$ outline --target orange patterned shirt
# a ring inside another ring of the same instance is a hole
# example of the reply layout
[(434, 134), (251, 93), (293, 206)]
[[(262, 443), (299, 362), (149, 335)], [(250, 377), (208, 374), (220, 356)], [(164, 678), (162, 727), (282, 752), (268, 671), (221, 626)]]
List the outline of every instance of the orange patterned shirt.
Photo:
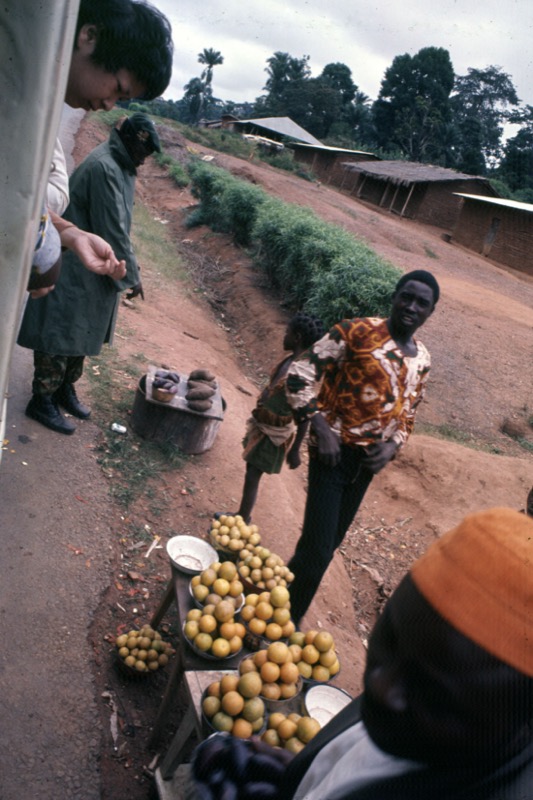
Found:
[(430, 355), (424, 345), (416, 339), (417, 352), (415, 356), (406, 356), (391, 337), (385, 319), (371, 318), (345, 319), (334, 327), (291, 365), (287, 378), (287, 394), (296, 422), (300, 422), (318, 412), (322, 413), (344, 444), (365, 446), (377, 441), (395, 441), (400, 448), (406, 441), (413, 428), (416, 409), (423, 397), (430, 367)]

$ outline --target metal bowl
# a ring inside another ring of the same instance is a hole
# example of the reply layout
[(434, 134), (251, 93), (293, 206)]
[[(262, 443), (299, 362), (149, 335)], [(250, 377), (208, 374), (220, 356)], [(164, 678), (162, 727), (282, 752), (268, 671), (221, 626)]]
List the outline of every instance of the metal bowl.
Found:
[(307, 690), (304, 701), (306, 713), (317, 720), (320, 724), (322, 728), (338, 713), (347, 705), (352, 701), (352, 697), (342, 689), (326, 684), (316, 684)]
[(169, 558), (175, 568), (186, 574), (197, 574), (208, 568), (211, 564), (217, 562), (218, 558), (216, 551), (205, 541), (199, 538), (188, 535), (178, 535), (170, 539), (167, 543), (166, 547)]

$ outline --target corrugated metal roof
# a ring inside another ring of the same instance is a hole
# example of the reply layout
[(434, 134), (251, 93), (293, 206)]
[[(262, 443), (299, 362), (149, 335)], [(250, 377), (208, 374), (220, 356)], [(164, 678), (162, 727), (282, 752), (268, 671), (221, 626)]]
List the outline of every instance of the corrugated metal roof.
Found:
[(329, 146), (320, 143), (317, 145), (299, 142), (291, 143), (291, 147), (308, 148), (316, 149), (324, 151), (348, 154), (366, 155), (373, 156), (377, 159), (378, 157), (370, 152), (337, 147)]
[(399, 161), (382, 161), (370, 162), (366, 161), (357, 163), (346, 163), (345, 168), (354, 171), (358, 171), (363, 174), (383, 180), (389, 180), (393, 183), (404, 185), (422, 182), (436, 182), (466, 180), (476, 180), (488, 183), (485, 178), (470, 175), (442, 167), (415, 162)]
[(453, 193), (458, 196), (470, 199), (518, 210), (530, 213), (533, 213), (533, 204), (525, 203), (502, 198), (499, 198), (461, 193)]
[(273, 131), (281, 135), (314, 145), (321, 145), (321, 142), (288, 117), (271, 117), (267, 118), (262, 118), (243, 120), (233, 123), (238, 126), (253, 125), (268, 130)]

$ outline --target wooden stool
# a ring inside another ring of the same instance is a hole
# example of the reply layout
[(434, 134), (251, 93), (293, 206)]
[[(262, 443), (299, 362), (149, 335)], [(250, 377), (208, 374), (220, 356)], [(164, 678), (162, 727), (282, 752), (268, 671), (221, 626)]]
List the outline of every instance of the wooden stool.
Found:
[(188, 611), (194, 606), (189, 590), (190, 576), (173, 569), (172, 577), (167, 586), (163, 597), (150, 622), (151, 627), (156, 630), (171, 605), (175, 603), (180, 631), (180, 641), (175, 654), (165, 690), (149, 740), (148, 745), (152, 746), (159, 740), (166, 719), (179, 690), (184, 673), (193, 672), (203, 673), (207, 664), (211, 663), (212, 671), (237, 670), (240, 661), (247, 650), (243, 649), (239, 654), (227, 659), (215, 659), (210, 662), (193, 652), (188, 645), (181, 630), (182, 623), (185, 619)]

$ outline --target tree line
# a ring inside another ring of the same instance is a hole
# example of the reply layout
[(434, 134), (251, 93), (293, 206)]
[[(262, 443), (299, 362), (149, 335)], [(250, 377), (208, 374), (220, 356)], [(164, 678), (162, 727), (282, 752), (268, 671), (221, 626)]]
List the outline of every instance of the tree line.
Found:
[[(339, 62), (328, 64), (317, 77), (312, 77), (308, 56), (297, 57), (278, 51), (267, 59), (267, 79), (262, 93), (252, 104), (217, 100), (212, 87), (214, 68), (222, 65), (224, 60), (220, 51), (205, 48), (197, 57), (203, 68), (200, 76), (193, 78), (185, 85), (183, 98), (176, 100), (157, 99), (146, 105), (148, 111), (194, 126), (202, 119), (213, 120), (228, 112), (241, 119), (287, 115), (326, 145), (370, 151), (383, 157), (429, 163), (492, 179), (502, 196), (533, 203), (533, 106), (521, 104), (511, 77), (498, 66), (491, 65), (483, 69), (468, 68), (466, 75), (455, 75), (449, 52), (440, 47), (425, 47), (414, 55), (397, 55), (384, 74), (377, 99), (372, 100), (359, 89), (348, 66)], [(504, 140), (505, 127), (508, 123), (517, 126), (519, 132)]]

